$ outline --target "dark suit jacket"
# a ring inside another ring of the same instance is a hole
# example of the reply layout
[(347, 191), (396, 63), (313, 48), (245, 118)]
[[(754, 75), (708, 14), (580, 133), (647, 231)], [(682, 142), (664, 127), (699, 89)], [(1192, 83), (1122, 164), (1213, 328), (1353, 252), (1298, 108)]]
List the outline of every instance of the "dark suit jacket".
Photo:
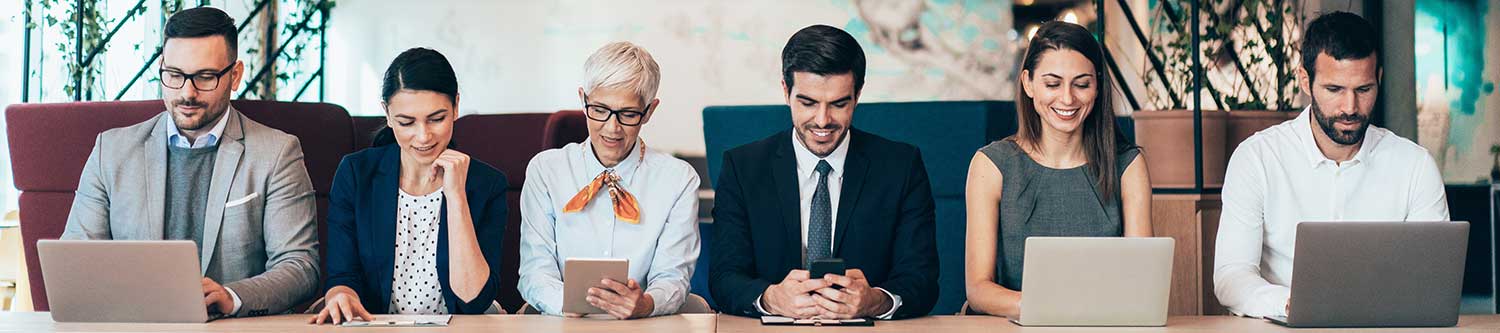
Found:
[[(400, 168), (398, 145), (386, 145), (367, 149), (345, 156), (338, 167), (330, 196), (327, 237), (327, 279), (323, 291), (338, 285), (348, 286), (357, 292), (365, 308), (373, 314), (385, 314), (389, 307), (393, 280), (397, 205)], [(490, 277), (479, 294), (469, 302), (463, 302), (451, 291), (448, 266), (448, 227), (446, 201), (442, 209), (437, 254), (437, 272), (447, 308), (450, 314), (482, 314), (489, 308), (497, 293), (501, 268), (501, 253), (507, 209), (505, 197), (506, 179), (502, 172), (478, 160), (471, 160), (467, 176), (466, 192), (472, 220), (481, 251), (490, 268)]]
[[(872, 287), (880, 287), (902, 298), (903, 306), (892, 316), (897, 319), (924, 316), (932, 309), (938, 296), (938, 257), (935, 242), (934, 203), (924, 164), (915, 146), (889, 140), (852, 128), (835, 228), (833, 255), (844, 260), (848, 269), (862, 269)], [(734, 315), (760, 316), (753, 303), (772, 284), (779, 283), (792, 269), (803, 269), (800, 215), (798, 184), (791, 131), (787, 130), (725, 152), (722, 172), (717, 181), (713, 214), (715, 227), (709, 285), (718, 310)]]

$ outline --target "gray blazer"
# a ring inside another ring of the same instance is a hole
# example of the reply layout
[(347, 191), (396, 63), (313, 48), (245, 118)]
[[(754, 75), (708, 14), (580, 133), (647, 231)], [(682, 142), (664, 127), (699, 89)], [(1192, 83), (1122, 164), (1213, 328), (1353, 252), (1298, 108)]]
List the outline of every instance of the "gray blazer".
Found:
[[(231, 107), (226, 113), (227, 121), (219, 142), (206, 209), (200, 257), (201, 273), (234, 291), (242, 301), (238, 316), (252, 316), (281, 313), (314, 295), (319, 276), (314, 190), (303, 162), (303, 155), (298, 138), (248, 119)], [(127, 127), (112, 129), (99, 134), (83, 171), (62, 239), (161, 240), (164, 236), (167, 136), (171, 114), (163, 112), (151, 120)]]

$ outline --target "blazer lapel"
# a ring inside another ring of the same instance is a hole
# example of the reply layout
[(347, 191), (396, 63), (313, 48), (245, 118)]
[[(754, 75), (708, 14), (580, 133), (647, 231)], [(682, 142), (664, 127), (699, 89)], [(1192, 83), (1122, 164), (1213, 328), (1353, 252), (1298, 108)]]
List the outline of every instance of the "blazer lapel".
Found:
[(400, 167), (399, 150), (395, 145), (384, 147), (385, 153), (379, 164), (370, 193), (373, 208), (369, 213), (369, 220), (373, 222), (372, 227), (368, 229), (369, 237), (373, 242), (370, 247), (381, 261), (377, 267), (385, 267), (377, 270), (381, 278), (374, 282), (378, 287), (382, 304), (387, 304), (390, 298), (393, 278), (395, 247), (395, 239)]
[[(843, 173), (841, 196), (838, 209), (835, 229), (833, 254), (841, 257), (841, 249), (849, 230), (855, 228), (859, 220), (853, 216), (859, 200), (863, 193), (862, 186), (865, 182), (869, 166), (869, 162), (860, 149), (862, 143), (868, 140), (850, 140), (849, 152), (845, 164), (845, 169)], [(855, 132), (851, 129), (848, 134), (852, 136)]]
[(156, 126), (152, 130), (146, 141), (147, 165), (146, 192), (148, 204), (146, 218), (143, 222), (142, 229), (138, 230), (139, 239), (148, 240), (160, 240), (164, 238), (165, 190), (167, 179), (166, 169), (167, 159), (167, 137), (165, 133), (168, 129), (166, 122), (171, 121), (169, 111), (162, 113), (158, 116)]
[(228, 199), (230, 189), (238, 180), (235, 176), (240, 165), (245, 147), (243, 143), (243, 129), (239, 113), (230, 107), (223, 117), (227, 117), (225, 127), (218, 142), (218, 147), (206, 206), (203, 242), (200, 255), (200, 264), (202, 273), (206, 274), (216, 248), (216, 244), (222, 228), (225, 204)]
[(775, 184), (775, 199), (780, 209), (785, 232), (786, 248), (790, 256), (783, 258), (786, 262), (793, 263), (792, 267), (801, 268), (803, 250), (801, 242), (800, 199), (798, 176), (796, 172), (796, 163), (789, 131), (782, 135), (778, 135), (776, 141), (777, 148), (771, 162), (771, 168)]
[(449, 269), (448, 252), (448, 219), (447, 198), (444, 196), (440, 202), (439, 213), (439, 225), (436, 255), (436, 265), (435, 269), (438, 277), (440, 289), (438, 297), (443, 298), (448, 311), (453, 314), (460, 304), (456, 304), (450, 300), (446, 296), (452, 289), (449, 278), (450, 274)]

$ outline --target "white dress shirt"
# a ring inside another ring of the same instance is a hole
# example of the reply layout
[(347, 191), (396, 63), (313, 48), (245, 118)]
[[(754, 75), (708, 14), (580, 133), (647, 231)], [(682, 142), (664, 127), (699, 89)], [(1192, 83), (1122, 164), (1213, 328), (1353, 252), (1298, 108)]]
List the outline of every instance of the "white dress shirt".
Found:
[(1361, 147), (1351, 160), (1339, 163), (1325, 157), (1315, 144), (1311, 110), (1305, 110), (1296, 118), (1259, 132), (1240, 144), (1230, 159), (1222, 194), (1223, 207), (1215, 251), (1214, 290), (1220, 302), (1236, 314), (1255, 317), (1285, 316), (1290, 294), (1297, 224), (1304, 221), (1330, 222), (1343, 221), (1447, 221), (1449, 217), (1441, 175), (1433, 159), (1424, 148), (1387, 130), (1372, 125), (1367, 130)]
[(827, 161), (831, 167), (827, 180), (827, 189), (829, 193), (831, 217), (830, 234), (830, 246), (829, 253), (833, 253), (833, 240), (831, 236), (836, 234), (838, 218), (837, 214), (842, 190), (843, 172), (848, 153), (849, 141), (852, 133), (846, 131), (843, 138), (836, 148), (825, 157), (819, 158), (803, 145), (794, 132), (792, 136), (797, 174), (799, 197), (799, 211), (802, 243), (804, 262), (807, 250), (808, 237), (813, 199), (818, 185), (819, 175), (816, 168), (820, 160)]
[[(812, 153), (799, 138), (795, 131), (791, 137), (796, 163), (799, 197), (799, 211), (801, 231), (801, 240), (804, 260), (807, 252), (811, 205), (818, 185), (819, 175), (816, 169), (819, 161), (827, 161), (831, 168), (827, 180), (827, 187), (830, 199), (830, 211), (835, 212), (830, 219), (830, 246), (836, 248), (832, 240), (838, 227), (838, 210), (842, 187), (844, 165), (847, 158), (852, 131), (846, 131), (843, 138), (836, 148), (826, 156), (821, 158)], [(892, 301), (892, 306), (889, 311), (875, 318), (882, 319), (890, 319), (902, 304), (900, 296), (878, 287), (873, 288), (886, 294)], [(763, 308), (759, 297), (754, 305), (763, 315), (773, 315)], [(828, 253), (832, 253), (831, 247)]]
[(637, 147), (612, 169), (626, 190), (638, 200), (640, 214), (638, 225), (616, 219), (608, 189), (601, 189), (579, 213), (563, 213), (563, 207), (606, 168), (597, 159), (589, 139), (540, 153), (529, 162), (521, 196), (520, 274), (518, 288), (525, 300), (542, 313), (561, 315), (563, 300), (563, 272), (567, 258), (624, 258), (629, 260), (629, 277), (638, 281), (655, 303), (651, 316), (672, 314), (678, 311), (690, 290), (690, 279), (701, 248), (698, 230), (698, 189), (700, 182), (696, 171), (686, 162), (659, 151)]

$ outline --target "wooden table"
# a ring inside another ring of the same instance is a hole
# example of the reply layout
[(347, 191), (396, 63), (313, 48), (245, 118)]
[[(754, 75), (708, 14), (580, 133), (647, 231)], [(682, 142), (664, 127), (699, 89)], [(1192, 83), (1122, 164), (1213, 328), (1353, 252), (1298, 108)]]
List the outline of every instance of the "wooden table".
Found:
[(762, 326), (758, 319), (725, 315), (689, 314), (625, 321), (591, 318), (571, 319), (559, 317), (531, 315), (492, 315), (454, 316), (450, 326), (443, 328), (347, 328), (327, 325), (315, 326), (305, 324), (308, 315), (287, 315), (219, 320), (204, 324), (55, 323), (47, 312), (0, 312), (0, 332), (345, 332), (582, 332), (649, 332), (653, 333), (698, 332), (742, 333), (763, 332), (801, 332), (824, 333), (853, 332), (863, 333), (908, 332), (928, 333), (1005, 332), (1336, 332), (1500, 332), (1500, 315), (1461, 316), (1459, 326), (1446, 328), (1374, 329), (1288, 329), (1256, 319), (1225, 316), (1191, 316), (1171, 317), (1166, 327), (1114, 327), (1092, 328), (1066, 327), (1020, 327), (998, 317), (982, 316), (936, 316), (905, 320), (877, 322), (874, 327), (812, 327)]
[(316, 326), (305, 324), (311, 316), (302, 314), (216, 320), (206, 324), (133, 324), (111, 323), (54, 323), (48, 312), (0, 312), (0, 332), (330, 332), (357, 333), (380, 332), (635, 332), (669, 333), (714, 332), (716, 323), (714, 314), (687, 314), (626, 321), (591, 318), (572, 319), (552, 316), (528, 315), (455, 315), (447, 328), (357, 328), (326, 325)]
[(842, 332), (875, 333), (893, 332), (948, 333), (982, 332), (987, 333), (1018, 332), (1293, 332), (1297, 333), (1320, 332), (1493, 332), (1500, 331), (1500, 315), (1462, 316), (1457, 327), (1442, 328), (1388, 329), (1290, 329), (1257, 319), (1228, 316), (1192, 316), (1170, 317), (1166, 327), (1110, 327), (1092, 328), (1070, 327), (1020, 327), (1000, 317), (980, 316), (935, 316), (904, 320), (877, 322), (874, 327), (851, 327), (847, 328), (817, 327), (763, 326), (758, 319), (724, 315), (718, 315), (717, 333), (789, 332), (833, 333)]

